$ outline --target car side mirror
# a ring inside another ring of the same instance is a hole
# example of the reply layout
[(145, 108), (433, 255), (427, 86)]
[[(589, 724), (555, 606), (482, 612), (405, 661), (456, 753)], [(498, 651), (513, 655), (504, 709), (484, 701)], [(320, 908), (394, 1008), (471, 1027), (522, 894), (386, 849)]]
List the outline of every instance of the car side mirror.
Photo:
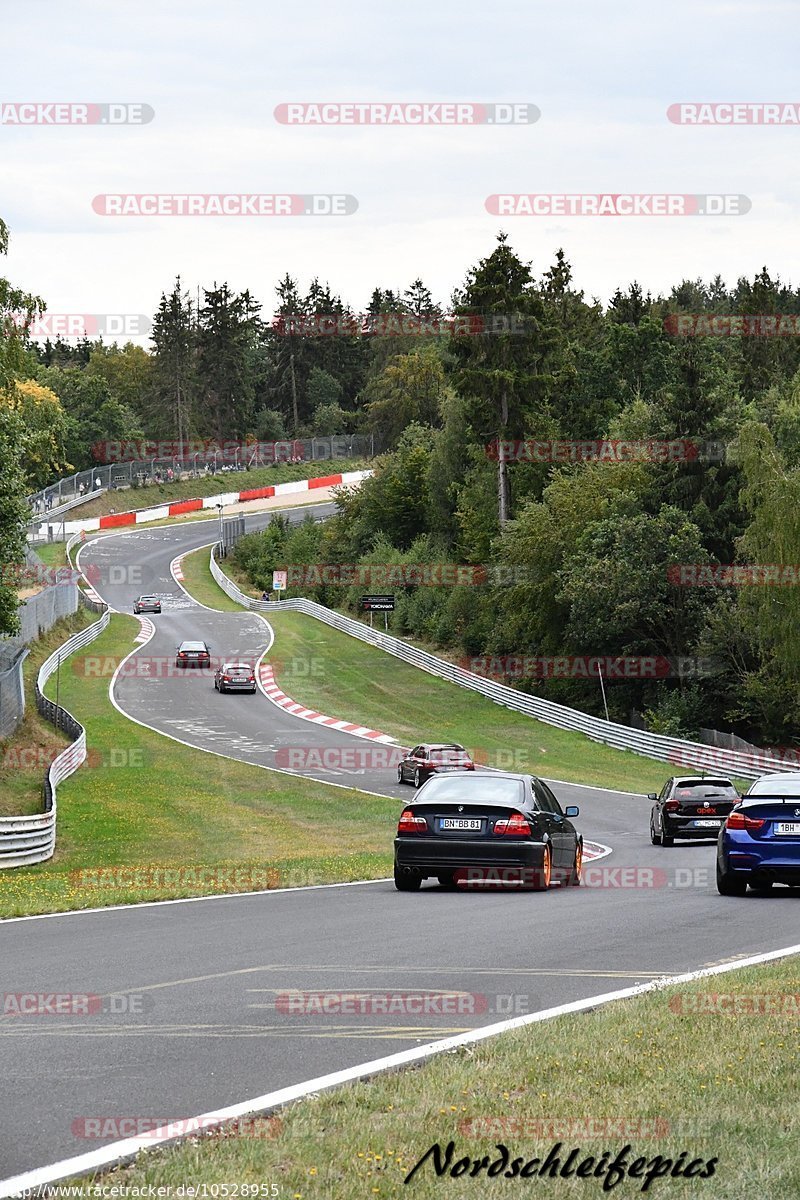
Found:
[(575, 817), (579, 816), (579, 807), (575, 805), (570, 805), (565, 808), (565, 814), (568, 818)]
[(648, 793), (647, 795), (647, 799), (652, 801), (656, 801), (658, 799), (658, 795), (655, 793)]

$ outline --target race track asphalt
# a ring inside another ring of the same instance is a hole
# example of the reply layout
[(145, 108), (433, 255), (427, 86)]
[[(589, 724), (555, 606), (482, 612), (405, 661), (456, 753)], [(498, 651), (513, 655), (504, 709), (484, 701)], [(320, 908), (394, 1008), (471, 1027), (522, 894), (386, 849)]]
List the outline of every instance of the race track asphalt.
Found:
[[(0, 922), (0, 956), (4, 993), (90, 993), (104, 998), (92, 1014), (0, 1017), (3, 1090), (0, 1180), (104, 1144), (84, 1136), (83, 1117), (183, 1119), (456, 1032), (673, 973), (715, 964), (796, 942), (798, 900), (784, 888), (771, 897), (720, 898), (714, 886), (712, 842), (664, 849), (649, 845), (645, 797), (556, 783), (559, 799), (582, 807), (577, 823), (585, 837), (613, 847), (612, 855), (587, 866), (586, 887), (548, 892), (454, 892), (428, 885), (416, 894), (400, 894), (389, 881), (190, 901)], [(81, 552), (80, 564), (107, 570), (97, 589), (116, 608), (129, 612), (133, 596), (148, 589), (164, 594), (164, 610), (145, 655), (171, 654), (182, 638), (203, 638), (228, 653), (259, 652), (270, 642), (266, 623), (251, 614), (211, 613), (189, 602), (168, 573), (172, 558), (215, 538), (215, 521), (100, 538)], [(184, 741), (269, 766), (277, 749), (287, 745), (352, 746), (355, 738), (290, 716), (261, 696), (218, 696), (199, 672), (195, 680), (126, 678), (118, 683), (116, 701), (129, 714)], [(384, 794), (397, 807), (414, 794), (384, 770), (322, 777)], [(108, 568), (140, 564), (143, 576), (116, 583)], [(337, 996), (355, 996), (353, 1012), (336, 1011)], [(297, 1013), (288, 993), (311, 993)], [(335, 996), (323, 1011), (318, 993)]]

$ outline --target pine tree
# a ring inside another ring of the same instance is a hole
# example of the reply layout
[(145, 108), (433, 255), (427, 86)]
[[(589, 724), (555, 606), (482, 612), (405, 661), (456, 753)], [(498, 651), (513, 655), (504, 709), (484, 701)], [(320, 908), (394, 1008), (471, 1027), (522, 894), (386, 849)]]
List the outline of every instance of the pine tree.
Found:
[(193, 423), (193, 409), (196, 397), (196, 377), (195, 370), (196, 336), (194, 308), (188, 292), (182, 290), (181, 279), (177, 277), (173, 288), (168, 296), (163, 293), (153, 323), (152, 340), (155, 348), (151, 394), (151, 418), (154, 432), (173, 435), (179, 448), (178, 457), (182, 457)]

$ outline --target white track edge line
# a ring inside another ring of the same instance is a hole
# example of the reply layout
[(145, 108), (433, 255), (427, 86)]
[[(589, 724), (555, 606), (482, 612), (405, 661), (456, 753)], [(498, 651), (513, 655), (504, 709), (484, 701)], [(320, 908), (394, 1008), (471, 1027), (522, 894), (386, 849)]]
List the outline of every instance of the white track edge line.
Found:
[[(177, 904), (186, 904), (214, 900), (230, 900), (281, 894), (350, 887), (392, 882), (392, 876), (372, 879), (334, 882), (322, 884), (312, 884), (281, 888), (271, 888), (249, 891), (210, 894), (201, 896), (177, 897), (148, 901), (142, 901), (103, 906), (95, 908), (85, 908), (19, 916), (15, 917), (0, 918), (0, 928), (13, 923), (50, 919), (57, 917), (69, 917), (120, 911), (128, 911)], [(588, 839), (583, 844), (601, 847), (602, 852), (584, 860), (587, 864), (602, 860), (613, 852), (612, 848)], [(114, 870), (113, 866), (99, 869)]]

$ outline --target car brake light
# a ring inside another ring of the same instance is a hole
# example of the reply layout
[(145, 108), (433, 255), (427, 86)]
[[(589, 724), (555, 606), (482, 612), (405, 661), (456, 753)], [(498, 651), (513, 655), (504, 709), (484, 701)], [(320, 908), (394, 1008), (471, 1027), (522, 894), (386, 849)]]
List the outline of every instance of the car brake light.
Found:
[(230, 677), (224, 674), (222, 678), (223, 682), (230, 682)]
[(424, 817), (415, 816), (412, 810), (406, 809), (401, 816), (398, 825), (398, 834), (415, 834), (427, 832), (427, 823)]
[(519, 813), (513, 813), (510, 818), (496, 821), (493, 830), (494, 834), (522, 837), (530, 836), (531, 832), (530, 826), (524, 816)]
[(766, 820), (762, 819), (749, 817), (742, 811), (738, 809), (734, 809), (729, 815), (726, 820), (726, 828), (752, 830), (760, 829), (766, 824)]
[(681, 806), (680, 802), (676, 799), (672, 799), (667, 801), (665, 805), (665, 809), (670, 812), (674, 812), (679, 810)]
[(187, 657), (187, 656), (186, 652), (179, 651), (178, 656), (179, 657)]

